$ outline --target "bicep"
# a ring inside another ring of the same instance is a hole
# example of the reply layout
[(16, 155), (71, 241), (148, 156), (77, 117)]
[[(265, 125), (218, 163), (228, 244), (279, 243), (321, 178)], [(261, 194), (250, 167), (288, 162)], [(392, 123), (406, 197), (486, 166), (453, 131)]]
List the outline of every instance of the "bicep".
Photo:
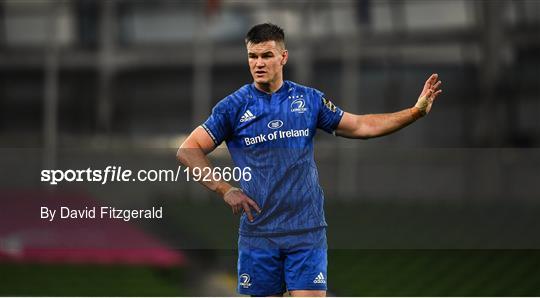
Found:
[(185, 149), (202, 149), (205, 154), (209, 153), (215, 149), (216, 145), (207, 131), (203, 127), (199, 126), (189, 135), (180, 147), (180, 148)]
[(350, 113), (344, 112), (343, 116), (340, 121), (335, 131), (336, 135), (345, 137), (350, 138), (357, 138), (361, 136), (358, 136), (358, 135), (360, 123), (359, 122), (359, 116)]

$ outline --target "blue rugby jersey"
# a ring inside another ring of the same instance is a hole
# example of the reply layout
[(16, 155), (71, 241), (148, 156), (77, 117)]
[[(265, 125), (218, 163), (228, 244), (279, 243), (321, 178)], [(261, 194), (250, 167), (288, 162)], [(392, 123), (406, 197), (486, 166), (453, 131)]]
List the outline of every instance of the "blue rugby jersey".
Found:
[(212, 113), (202, 126), (217, 145), (225, 141), (235, 165), (241, 168), (250, 167), (252, 178), (248, 181), (239, 181), (244, 192), (262, 208), (260, 215), (253, 211), (254, 221), (250, 223), (245, 213), (241, 217), (239, 234), (249, 236), (264, 236), (302, 231), (326, 226), (323, 207), (324, 195), (319, 183), (318, 174), (314, 159), (313, 140), (317, 127), (333, 134), (344, 112), (324, 97), (323, 93), (315, 89), (303, 86), (286, 80), (281, 88), (273, 94), (267, 94), (259, 90), (252, 84), (245, 85), (219, 102), (213, 109)]

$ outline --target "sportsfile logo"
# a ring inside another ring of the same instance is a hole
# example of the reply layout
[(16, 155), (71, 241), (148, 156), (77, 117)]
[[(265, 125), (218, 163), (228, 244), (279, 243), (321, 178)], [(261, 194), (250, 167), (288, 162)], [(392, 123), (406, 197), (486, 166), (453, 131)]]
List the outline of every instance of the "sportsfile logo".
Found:
[(252, 114), (253, 113), (249, 110), (246, 110), (246, 111), (240, 119), (240, 123), (241, 121), (242, 123), (247, 121), (252, 120), (256, 118), (256, 116)]
[(321, 271), (313, 281), (313, 283), (320, 284), (326, 284), (326, 281), (322, 272)]

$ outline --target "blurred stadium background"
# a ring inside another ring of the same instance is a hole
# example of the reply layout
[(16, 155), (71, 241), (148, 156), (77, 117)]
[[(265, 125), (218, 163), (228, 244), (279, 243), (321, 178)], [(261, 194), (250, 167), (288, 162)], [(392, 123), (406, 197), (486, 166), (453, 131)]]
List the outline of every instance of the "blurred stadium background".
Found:
[[(175, 169), (175, 152), (185, 135), (205, 119), (216, 102), (250, 80), (243, 40), (245, 32), (254, 24), (271, 21), (285, 28), (290, 58), (285, 78), (320, 89), (342, 109), (357, 113), (377, 113), (401, 110), (413, 105), (425, 79), (434, 71), (442, 77), (444, 92), (428, 117), (394, 135), (367, 141), (337, 139), (323, 133), (317, 135), (316, 156), (325, 193), (329, 236), (329, 285), (331, 294), (353, 296), (540, 296), (540, 151), (540, 126), (537, 121), (540, 110), (540, 0), (491, 1), (441, 0), (234, 1), (228, 0), (185, 1), (77, 0), (5, 0), (0, 2), (0, 169), (0, 295), (143, 296), (234, 295), (237, 220), (219, 199), (198, 185), (184, 181), (155, 183), (64, 183), (53, 188), (39, 181), (41, 169), (104, 169), (108, 164), (134, 169)], [(39, 205), (112, 205), (123, 209), (163, 205), (166, 213), (163, 221), (106, 222), (99, 225), (86, 222), (52, 224), (39, 220)], [(225, 148), (212, 154), (217, 165), (231, 164)]]

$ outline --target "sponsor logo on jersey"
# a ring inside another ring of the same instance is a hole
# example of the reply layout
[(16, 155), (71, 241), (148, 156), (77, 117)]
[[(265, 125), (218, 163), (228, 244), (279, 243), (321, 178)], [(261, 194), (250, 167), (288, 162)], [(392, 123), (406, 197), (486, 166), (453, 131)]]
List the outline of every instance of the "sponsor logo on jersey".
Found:
[(246, 146), (248, 146), (275, 140), (284, 139), (304, 137), (309, 137), (310, 132), (308, 127), (307, 129), (300, 130), (292, 129), (284, 131), (282, 130), (275, 130), (267, 134), (260, 134), (254, 137), (245, 137), (244, 140)]
[(304, 99), (300, 98), (302, 99), (297, 99), (292, 102), (291, 105), (291, 112), (302, 113), (303, 113), (308, 109), (306, 108), (305, 107), (305, 103)]
[(326, 281), (322, 272), (321, 271), (313, 281), (313, 283), (320, 284), (326, 284)]
[(250, 276), (248, 274), (244, 273), (239, 276), (239, 285), (242, 287), (247, 289), (247, 288), (251, 287), (252, 284), (250, 282)]
[(283, 126), (283, 121), (279, 120), (271, 120), (267, 125), (268, 128), (273, 129), (277, 129)]
[(256, 118), (256, 116), (252, 114), (253, 113), (249, 110), (245, 110), (247, 111), (241, 116), (240, 121), (242, 123), (247, 121), (252, 120)]
[(326, 98), (323, 97), (322, 99), (324, 106), (330, 110), (330, 111), (335, 112), (336, 112), (337, 108), (331, 101), (326, 99)]

